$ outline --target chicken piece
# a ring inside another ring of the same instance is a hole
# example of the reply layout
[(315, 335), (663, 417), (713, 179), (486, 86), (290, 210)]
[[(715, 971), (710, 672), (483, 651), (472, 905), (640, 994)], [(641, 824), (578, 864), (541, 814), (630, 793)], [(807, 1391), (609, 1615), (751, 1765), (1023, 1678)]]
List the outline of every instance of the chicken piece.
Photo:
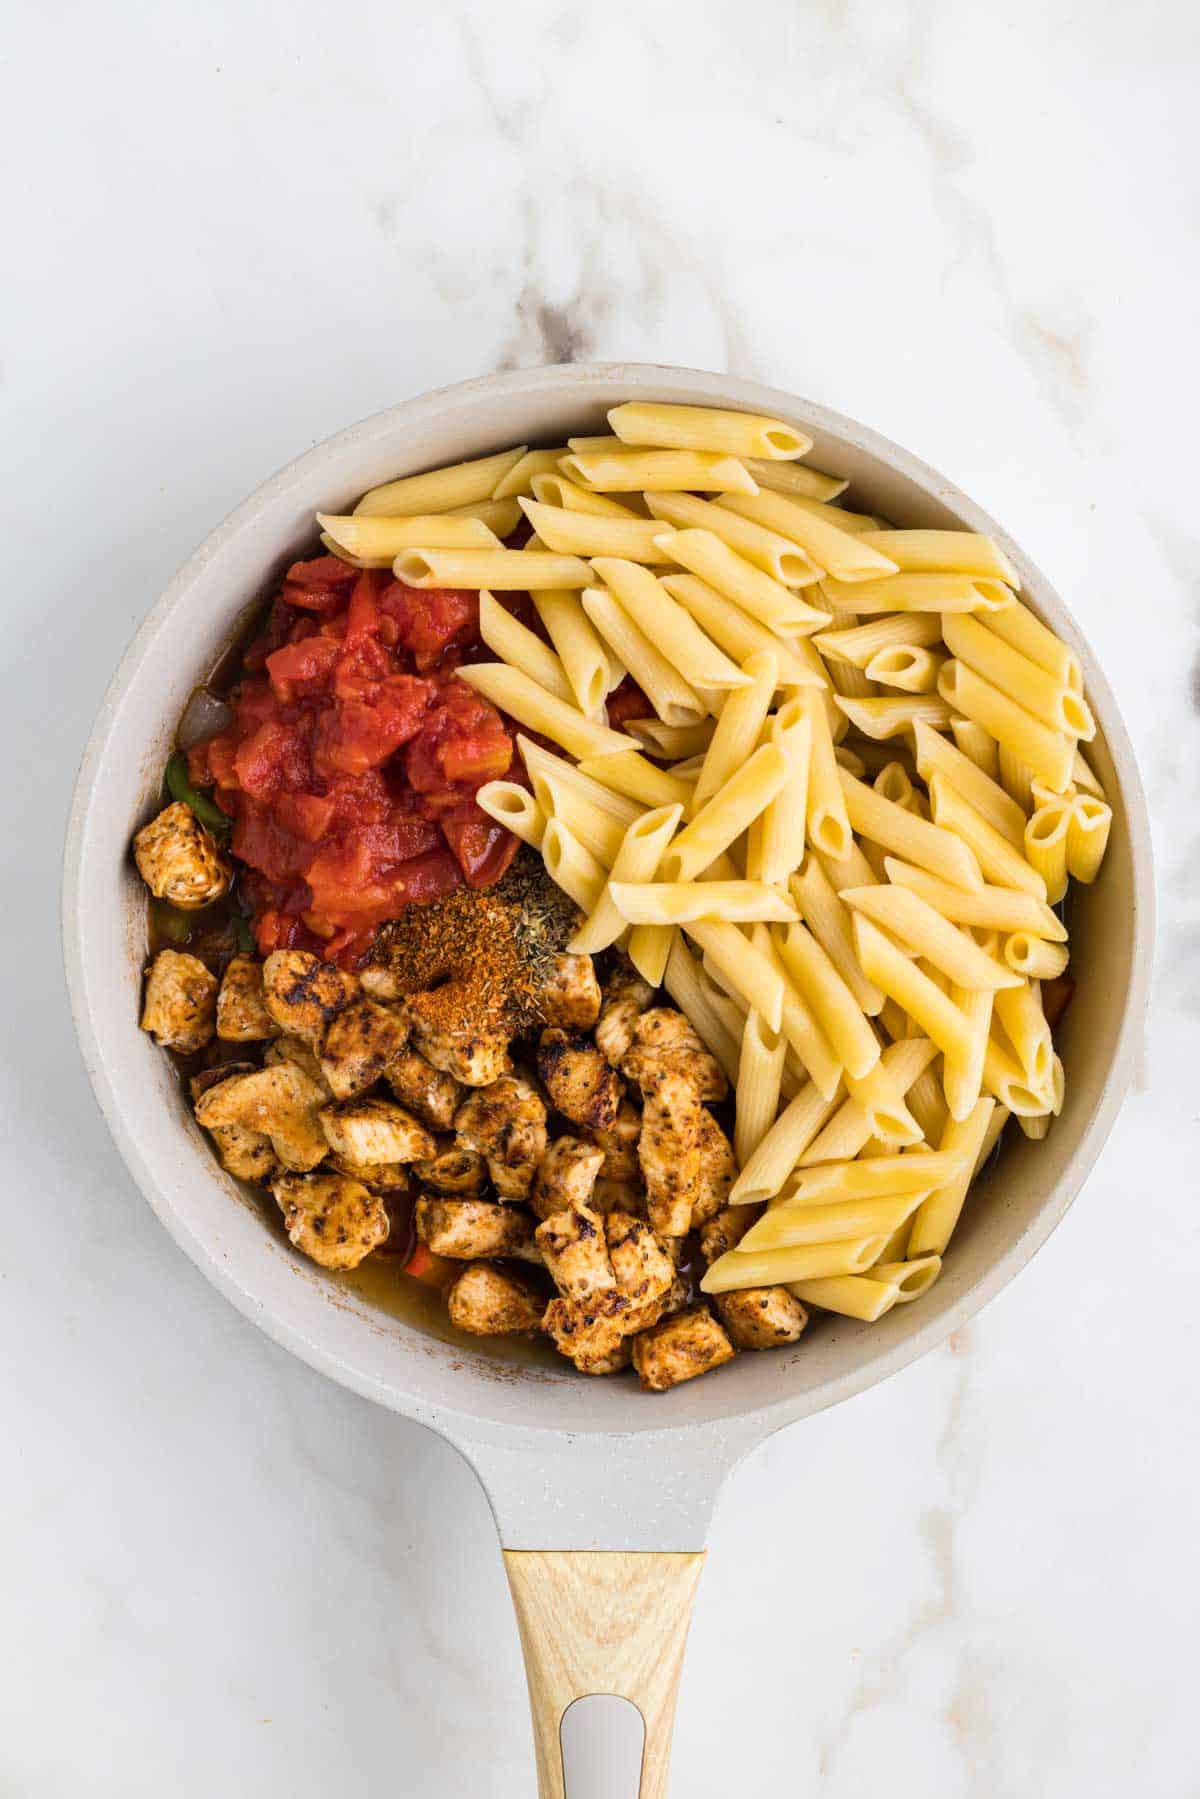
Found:
[(797, 1341), (807, 1326), (808, 1315), (803, 1305), (783, 1285), (730, 1291), (715, 1298), (716, 1309), (730, 1339), (737, 1349), (764, 1350)]
[(634, 1308), (642, 1308), (664, 1297), (676, 1278), (675, 1263), (648, 1224), (636, 1216), (615, 1211), (605, 1220), (605, 1232), (612, 1269), (618, 1290), (627, 1297)]
[(472, 1334), (501, 1335), (536, 1331), (541, 1324), (546, 1301), (529, 1289), (517, 1278), (485, 1261), (475, 1261), (456, 1277), (447, 1294), (447, 1307), (450, 1321), (460, 1329)]
[(597, 1355), (581, 1360), (577, 1359), (575, 1364), (579, 1371), (589, 1375), (601, 1376), (620, 1372), (630, 1367), (632, 1359), (632, 1338), (624, 1335), (608, 1355)]
[(715, 1368), (733, 1357), (735, 1349), (726, 1332), (705, 1305), (696, 1305), (665, 1317), (635, 1338), (632, 1347), (632, 1359), (644, 1389), (662, 1391)]
[(134, 856), (138, 870), (153, 895), (182, 910), (196, 910), (212, 903), (227, 893), (232, 881), (232, 867), (214, 839), (189, 805), (181, 801), (170, 804), (134, 836)]
[(443, 987), (434, 992), (409, 995), (404, 1002), (403, 1011), (409, 1025), (414, 1046), (432, 1065), (466, 1086), (486, 1087), (513, 1070), (506, 1037), (498, 1031), (471, 1031), (446, 1024), (449, 988)]
[(434, 1067), (415, 1050), (407, 1049), (390, 1062), (386, 1071), (386, 1078), (397, 1099), (411, 1110), (432, 1130), (447, 1131), (452, 1128), (454, 1115), (463, 1098), (461, 1086), (452, 1076)]
[(623, 955), (617, 954), (605, 985), (604, 996), (606, 1001), (631, 1000), (636, 1002), (639, 1012), (643, 1012), (649, 1008), (659, 990), (653, 987)]
[(648, 1217), (646, 1188), (640, 1178), (633, 1180), (614, 1180), (601, 1176), (596, 1183), (589, 1203), (595, 1211), (606, 1216), (615, 1211), (621, 1211), (640, 1218)]
[(155, 958), (147, 977), (140, 1028), (154, 1036), (159, 1046), (191, 1055), (205, 1046), (214, 1035), (218, 984), (215, 977), (197, 957), (165, 948)]
[(382, 1002), (392, 1002), (401, 1001), (406, 998), (406, 992), (393, 970), (385, 966), (368, 966), (362, 970), (359, 976), (362, 990), (375, 1000)]
[(207, 1129), (238, 1124), (269, 1137), (276, 1156), (285, 1169), (304, 1172), (313, 1168), (327, 1155), (328, 1145), (317, 1116), (324, 1099), (323, 1092), (292, 1063), (282, 1063), (225, 1079), (203, 1092), (195, 1107), (196, 1120)]
[(435, 1139), (413, 1115), (395, 1102), (379, 1098), (363, 1097), (323, 1107), (319, 1115), (319, 1122), (329, 1147), (339, 1156), (361, 1164), (389, 1164), (406, 1163), (431, 1158), (436, 1150)]
[(351, 1270), (388, 1238), (389, 1220), (384, 1202), (360, 1183), (341, 1174), (324, 1172), (317, 1174), (284, 1173), (272, 1181), (272, 1191), (283, 1212), (287, 1234), (295, 1246), (324, 1267), (334, 1270)]
[(710, 1112), (701, 1108), (699, 1128), (700, 1164), (698, 1192), (692, 1207), (692, 1227), (697, 1228), (712, 1219), (727, 1205), (729, 1194), (738, 1171), (731, 1143)]
[(643, 1013), (634, 1027), (632, 1045), (620, 1064), (622, 1073), (646, 1091), (653, 1082), (656, 1071), (669, 1066), (673, 1072), (686, 1074), (700, 1099), (717, 1101), (727, 1097), (728, 1083), (722, 1069), (683, 1014), (671, 1008), (658, 1007)]
[(454, 1259), (473, 1260), (482, 1257), (516, 1255), (531, 1243), (533, 1236), (532, 1221), (522, 1209), (473, 1199), (460, 1200), (422, 1196), (415, 1205), (415, 1224), (418, 1237), (436, 1254)]
[(763, 1213), (763, 1206), (727, 1207), (700, 1227), (699, 1235), (700, 1247), (706, 1263), (711, 1264), (736, 1246)]
[(538, 1069), (553, 1105), (572, 1122), (589, 1130), (608, 1130), (616, 1119), (624, 1085), (598, 1051), (582, 1034), (550, 1026), (541, 1033), (538, 1054)]
[(606, 985), (603, 1005), (595, 1032), (595, 1041), (612, 1067), (618, 1067), (631, 1046), (638, 1019), (651, 1005), (656, 991), (630, 966), (626, 964), (618, 967)]
[(407, 1192), (411, 1184), (410, 1170), (407, 1165), (399, 1163), (363, 1163), (343, 1156), (330, 1154), (329, 1166), (338, 1172), (351, 1177), (374, 1190), (398, 1195)]
[(399, 1013), (377, 1005), (366, 996), (358, 996), (339, 1012), (330, 1024), (320, 1051), (321, 1071), (336, 1098), (349, 1099), (372, 1087), (404, 1051), (408, 1040), (407, 1024)]
[(188, 1080), (188, 1086), (193, 1106), (208, 1089), (236, 1075), (257, 1072), (258, 1064), (252, 1061), (239, 1059), (219, 1063), (191, 1075)]
[(553, 957), (549, 971), (537, 995), (538, 1009), (545, 1025), (587, 1029), (595, 1025), (600, 1013), (602, 995), (590, 955), (564, 952)]
[(611, 1372), (623, 1365), (622, 1348), (623, 1320), (628, 1310), (628, 1301), (614, 1289), (597, 1294), (586, 1300), (571, 1300), (561, 1297), (551, 1300), (545, 1311), (542, 1326), (551, 1336), (558, 1350), (570, 1359), (581, 1372), (601, 1374)]
[(277, 1163), (271, 1141), (267, 1135), (240, 1125), (233, 1125), (210, 1127), (210, 1133), (222, 1165), (233, 1177), (252, 1182), (266, 1182), (276, 1170)]
[(533, 1211), (542, 1220), (570, 1206), (589, 1204), (604, 1157), (598, 1146), (570, 1136), (563, 1136), (550, 1144), (536, 1172), (530, 1199)]
[(646, 1096), (638, 1154), (647, 1190), (649, 1219), (655, 1230), (666, 1237), (684, 1236), (691, 1226), (692, 1210), (700, 1191), (702, 1106), (689, 1076), (673, 1067), (660, 1067)]
[(450, 1148), (440, 1148), (437, 1155), (428, 1160), (422, 1159), (412, 1165), (412, 1173), (422, 1184), (444, 1194), (464, 1196), (476, 1196), (483, 1192), (488, 1183), (487, 1167), (483, 1157), (476, 1152), (455, 1146)]
[(276, 1037), (279, 1033), (279, 1027), (266, 1009), (263, 994), (263, 978), (262, 965), (250, 955), (234, 956), (224, 971), (218, 995), (216, 1015), (218, 1037), (227, 1041), (259, 1041)]
[(641, 1170), (638, 1155), (638, 1146), (642, 1125), (642, 1114), (627, 1097), (621, 1101), (615, 1117), (606, 1129), (586, 1129), (582, 1132), (586, 1139), (604, 1150), (604, 1160), (600, 1175), (605, 1179), (641, 1181)]
[(537, 1169), (547, 1149), (546, 1106), (530, 1082), (514, 1076), (504, 1076), (471, 1095), (455, 1112), (454, 1125), (459, 1145), (483, 1154), (492, 1180), (502, 1198), (523, 1199), (529, 1195)]
[(616, 1281), (607, 1246), (604, 1221), (586, 1206), (576, 1206), (554, 1214), (537, 1227), (533, 1239), (542, 1252), (548, 1270), (563, 1297), (574, 1300), (588, 1300), (600, 1293), (615, 1289)]
[(334, 1097), (321, 1069), (320, 1060), (313, 1049), (299, 1038), (285, 1033), (268, 1045), (264, 1057), (264, 1064), (270, 1066), (291, 1063), (300, 1069), (322, 1092), (327, 1100)]
[(264, 1002), (270, 1015), (285, 1033), (298, 1038), (319, 1052), (331, 1022), (360, 992), (357, 978), (307, 952), (291, 949), (274, 951), (263, 964)]

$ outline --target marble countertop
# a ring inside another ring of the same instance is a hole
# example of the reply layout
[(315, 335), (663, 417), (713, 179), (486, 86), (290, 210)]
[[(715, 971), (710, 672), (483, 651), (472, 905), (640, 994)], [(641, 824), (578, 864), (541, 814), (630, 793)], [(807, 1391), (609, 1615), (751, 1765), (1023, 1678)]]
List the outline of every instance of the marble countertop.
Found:
[(208, 1287), (151, 1216), (106, 1135), (79, 1065), (61, 987), (55, 900), (64, 815), (78, 754), (121, 645), (184, 555), (265, 474), (344, 423), (438, 383), (521, 362), (620, 357), (725, 369), (770, 381), (868, 421), (940, 467), (1007, 524), (1068, 599), (1110, 673), (1140, 755), (1156, 829), (1162, 924), (1155, 1008), (1140, 1075), (1101, 1163), (1063, 1225), (1026, 1273), (955, 1340), (880, 1388), (776, 1438), (737, 1471), (719, 1509), (683, 1679), (672, 1792), (1085, 1799), (1195, 1795), (1196, 1329), (1200, 1026), (1200, 566), (1195, 465), (1200, 33), (1189, 0), (1125, 7), (936, 0), (473, 4), (51, 8), (19, 0), (9, 12), (3, 379), (9, 513), (3, 591), (8, 1045), (0, 1072), (8, 1200), (0, 1259), (0, 1357), (8, 1376), (0, 1448), (0, 1588), (8, 1654), (0, 1695), (0, 1792), (36, 1799), (382, 1794), (507, 1799), (532, 1792), (532, 1756), (516, 1635), (486, 1503), (464, 1463), (436, 1438), (337, 1389), (264, 1339)]

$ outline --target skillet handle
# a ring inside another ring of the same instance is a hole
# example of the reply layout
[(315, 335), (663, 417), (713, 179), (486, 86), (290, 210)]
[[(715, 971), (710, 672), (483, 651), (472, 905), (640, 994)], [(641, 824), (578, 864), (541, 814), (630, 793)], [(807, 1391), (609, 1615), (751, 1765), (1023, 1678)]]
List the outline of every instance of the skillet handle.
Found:
[(504, 1559), (519, 1627), (531, 1703), (540, 1799), (566, 1799), (560, 1736), (562, 1716), (575, 1699), (594, 1694), (615, 1694), (632, 1702), (644, 1719), (645, 1739), (638, 1799), (665, 1799), (676, 1699), (694, 1598), (705, 1553), (608, 1551), (504, 1551)]

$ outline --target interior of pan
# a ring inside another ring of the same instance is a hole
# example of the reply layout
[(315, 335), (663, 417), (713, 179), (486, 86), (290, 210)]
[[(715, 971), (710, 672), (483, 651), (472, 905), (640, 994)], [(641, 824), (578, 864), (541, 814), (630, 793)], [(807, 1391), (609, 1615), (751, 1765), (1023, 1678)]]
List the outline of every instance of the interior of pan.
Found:
[(553, 1431), (623, 1433), (685, 1428), (756, 1411), (782, 1419), (819, 1408), (881, 1378), (940, 1340), (1004, 1284), (1054, 1227), (1099, 1149), (1127, 1083), (1143, 1004), (1152, 930), (1148, 841), (1140, 786), (1112, 695), (1069, 614), (1017, 546), (1005, 538), (1031, 604), (1078, 648), (1102, 734), (1091, 750), (1116, 814), (1102, 881), (1078, 894), (1072, 910), (1072, 969), (1079, 984), (1060, 1039), (1068, 1081), (1065, 1113), (1042, 1144), (1014, 1134), (998, 1166), (970, 1201), (937, 1287), (872, 1327), (826, 1317), (791, 1350), (741, 1357), (719, 1373), (657, 1397), (641, 1395), (630, 1376), (588, 1381), (566, 1365), (498, 1346), (448, 1341), (381, 1300), (378, 1284), (329, 1276), (295, 1253), (212, 1160), (165, 1059), (137, 1028), (137, 996), (145, 947), (143, 899), (127, 850), (133, 832), (152, 809), (175, 723), (193, 683), (214, 661), (240, 614), (269, 590), (293, 556), (313, 547), (313, 511), (340, 509), (382, 479), (520, 442), (547, 443), (603, 428), (606, 407), (631, 397), (750, 407), (788, 417), (814, 436), (813, 463), (852, 478), (851, 502), (905, 524), (997, 528), (945, 480), (864, 428), (767, 388), (694, 371), (618, 366), (521, 371), (473, 382), (412, 401), (351, 428), (285, 468), (217, 529), (175, 579), (132, 644), (110, 691), (82, 766), (68, 843), (63, 905), (67, 968), (85, 1059), (114, 1136), (150, 1203), (193, 1260), (254, 1321), (314, 1365), (370, 1397), (418, 1417), (475, 1419)]

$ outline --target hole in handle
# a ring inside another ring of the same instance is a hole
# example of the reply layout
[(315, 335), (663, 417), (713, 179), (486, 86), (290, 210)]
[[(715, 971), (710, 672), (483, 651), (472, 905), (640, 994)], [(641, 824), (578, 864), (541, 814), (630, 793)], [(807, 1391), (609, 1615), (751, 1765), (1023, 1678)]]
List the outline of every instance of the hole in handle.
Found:
[(563, 1714), (560, 1726), (560, 1742), (567, 1799), (638, 1799), (646, 1729), (640, 1711), (628, 1700), (615, 1695), (593, 1694), (576, 1699)]

